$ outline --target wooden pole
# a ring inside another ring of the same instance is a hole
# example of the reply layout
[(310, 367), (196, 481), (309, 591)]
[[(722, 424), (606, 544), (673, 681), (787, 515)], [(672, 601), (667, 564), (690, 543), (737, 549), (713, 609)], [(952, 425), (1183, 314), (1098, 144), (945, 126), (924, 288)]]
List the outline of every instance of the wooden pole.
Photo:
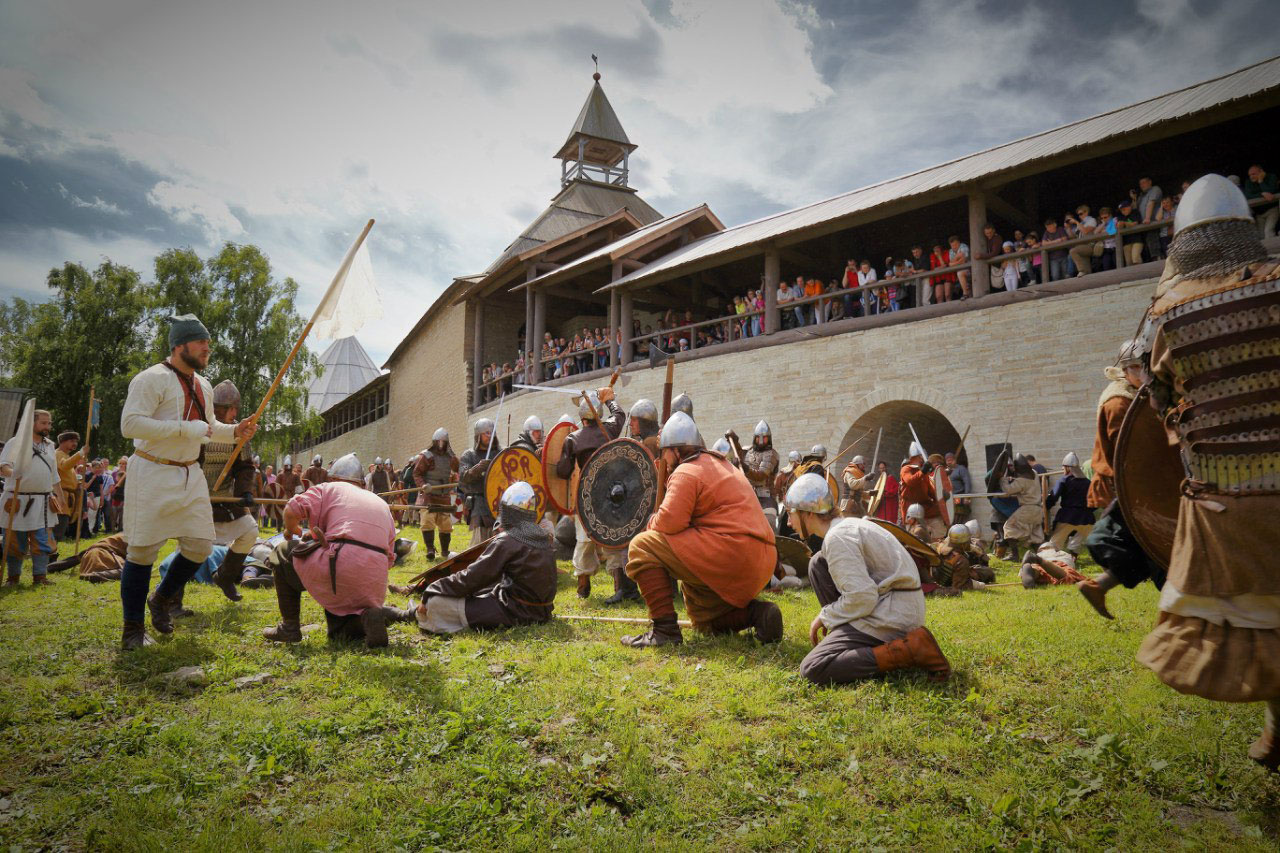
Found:
[(386, 497), (417, 492), (423, 492), (456, 488), (457, 482), (451, 482), (449, 483), (395, 490), (380, 493), (376, 493), (378, 497)]
[[(290, 499), (281, 498), (255, 498), (255, 504), (265, 506), (286, 506)], [(233, 496), (217, 496), (209, 498), (212, 504), (239, 504), (241, 499)], [(394, 504), (388, 504), (389, 509), (396, 510), (420, 510), (424, 507), (414, 505)]]
[[(80, 516), (83, 506), (85, 490), (79, 478), (77, 478), (76, 508), (74, 515), (76, 530), (74, 555), (80, 554), (81, 526)], [(93, 409), (95, 397), (95, 389), (92, 385), (89, 401), (89, 413), (87, 419), (84, 444), (82, 449), (86, 452), (86, 462), (93, 421)]]
[[(20, 494), (20, 489), (22, 478), (18, 477), (15, 482), (13, 495), (11, 499), (12, 503), (12, 507), (6, 505), (5, 509), (9, 512), (9, 517), (4, 544), (4, 549), (6, 558), (14, 547), (13, 540), (13, 529), (18, 511), (21, 507)], [(17, 555), (22, 554), (22, 551), (18, 551)]]
[[(340, 283), (344, 280), (356, 253), (374, 224), (374, 220), (370, 219), (347, 253), (324, 296), (317, 305), (315, 311), (303, 330), (256, 411), (248, 420), (255, 422), (259, 420), (297, 355), (317, 319), (320, 309), (324, 307), (329, 296)], [(219, 489), (232, 468), (248, 438), (239, 438), (227, 462), (210, 491), (214, 492)]]
[(868, 431), (836, 454), (831, 460), (823, 466), (823, 470), (829, 470), (835, 463), (842, 456), (870, 435), (870, 428)]
[[(565, 614), (555, 613), (552, 618), (570, 621), (580, 621), (621, 624), (649, 625), (651, 621), (648, 617), (614, 617), (594, 616), (582, 614)], [(692, 623), (688, 620), (678, 620), (677, 624), (682, 628), (693, 628)]]

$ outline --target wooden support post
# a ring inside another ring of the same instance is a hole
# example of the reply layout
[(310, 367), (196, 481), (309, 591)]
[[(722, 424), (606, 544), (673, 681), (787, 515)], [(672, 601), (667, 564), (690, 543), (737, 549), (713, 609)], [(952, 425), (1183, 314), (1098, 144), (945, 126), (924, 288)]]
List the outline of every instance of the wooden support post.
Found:
[(544, 366), (542, 362), (542, 350), (546, 329), (546, 293), (541, 289), (537, 289), (533, 296), (533, 341), (532, 348), (535, 354), (534, 361), (534, 385), (544, 380)]
[[(534, 296), (532, 287), (526, 285), (526, 312), (524, 349), (526, 353), (526, 361), (524, 382), (535, 385), (537, 380), (533, 376), (533, 363), (538, 357), (540, 353), (541, 341), (534, 339)], [(536, 267), (531, 264), (526, 270), (526, 282), (530, 281), (537, 276)]]
[(473, 303), (473, 397), (472, 406), (473, 410), (478, 409), (481, 404), (483, 389), (482, 385), (483, 357), (484, 303), (482, 299), (476, 299)]
[(975, 190), (968, 195), (969, 240), (971, 262), (970, 271), (972, 296), (986, 295), (990, 288), (989, 261), (978, 260), (978, 255), (985, 253), (985, 238), (983, 231), (987, 216), (985, 194), (979, 190)]
[(633, 332), (633, 300), (630, 291), (624, 291), (619, 294), (619, 315), (623, 338), (622, 349), (622, 364), (628, 364), (634, 359), (634, 343), (631, 339)]
[(770, 247), (765, 250), (764, 260), (765, 302), (764, 331), (767, 335), (776, 333), (780, 327), (780, 317), (777, 300), (777, 291), (780, 281), (780, 259), (776, 247)]
[[(620, 292), (615, 289), (609, 292), (610, 300), (609, 304), (608, 363), (611, 368), (616, 368), (619, 364), (619, 356), (617, 344), (618, 331), (621, 327), (620, 314)], [(615, 261), (612, 266), (612, 280), (615, 281), (624, 275), (622, 261)]]

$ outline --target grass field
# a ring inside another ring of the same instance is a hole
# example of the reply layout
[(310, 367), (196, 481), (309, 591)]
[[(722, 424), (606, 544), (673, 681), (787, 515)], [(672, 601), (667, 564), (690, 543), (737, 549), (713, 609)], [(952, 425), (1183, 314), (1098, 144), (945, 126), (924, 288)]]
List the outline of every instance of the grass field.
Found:
[[(771, 595), (784, 608), (786, 639), (766, 648), (745, 637), (703, 638), (687, 632), (685, 646), (655, 652), (621, 648), (622, 626), (560, 621), (542, 627), (440, 640), (396, 624), (389, 650), (328, 645), (322, 627), (293, 648), (266, 644), (257, 632), (276, 621), (274, 592), (248, 590), (239, 606), (225, 601), (215, 587), (191, 587), (186, 601), (198, 614), (149, 651), (120, 654), (118, 584), (90, 585), (64, 572), (50, 589), (23, 587), (0, 596), (0, 841), (9, 849), (207, 850), (276, 849), (958, 849), (1275, 850), (1280, 842), (1280, 782), (1249, 763), (1244, 752), (1261, 727), (1262, 706), (1229, 706), (1176, 695), (1135, 662), (1133, 654), (1154, 617), (1156, 593), (1149, 588), (1112, 593), (1113, 624), (1097, 618), (1073, 589), (1000, 589), (929, 602), (929, 623), (956, 670), (945, 686), (903, 673), (853, 688), (815, 689), (797, 676), (816, 602), (810, 590)], [(612, 586), (601, 576), (591, 602), (581, 603), (564, 575), (556, 610), (620, 615), (599, 605)], [(203, 668), (204, 684), (175, 686), (162, 675), (189, 665)], [(392, 577), (402, 581), (423, 568), (421, 549)], [(303, 623), (323, 623), (321, 610), (304, 596)], [(998, 580), (1014, 580), (1013, 566), (1003, 565)]]

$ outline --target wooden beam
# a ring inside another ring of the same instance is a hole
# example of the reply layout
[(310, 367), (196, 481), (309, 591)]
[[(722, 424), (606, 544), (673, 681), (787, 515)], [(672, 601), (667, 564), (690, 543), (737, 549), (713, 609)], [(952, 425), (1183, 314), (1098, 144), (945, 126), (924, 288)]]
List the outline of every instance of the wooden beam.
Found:
[(1025, 212), (1000, 198), (993, 191), (985, 194), (987, 209), (1005, 218), (1019, 227), (1030, 227), (1033, 218)]

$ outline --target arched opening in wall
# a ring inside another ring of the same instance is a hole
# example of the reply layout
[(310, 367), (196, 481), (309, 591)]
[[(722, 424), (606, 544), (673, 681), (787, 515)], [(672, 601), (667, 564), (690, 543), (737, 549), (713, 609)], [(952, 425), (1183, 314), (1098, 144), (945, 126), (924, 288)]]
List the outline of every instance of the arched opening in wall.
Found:
[[(889, 472), (896, 476), (912, 441), (911, 426), (915, 430), (928, 453), (947, 453), (956, 451), (961, 439), (960, 433), (942, 413), (928, 405), (910, 400), (895, 400), (878, 405), (861, 415), (850, 428), (843, 438), (840, 447), (830, 452), (843, 448), (862, 436), (867, 436), (856, 448), (845, 455), (836, 465), (842, 468), (853, 455), (862, 454), (870, 464), (876, 444), (877, 434), (883, 429), (878, 460), (886, 462)], [(962, 464), (968, 465), (966, 452), (961, 447), (958, 460)]]

